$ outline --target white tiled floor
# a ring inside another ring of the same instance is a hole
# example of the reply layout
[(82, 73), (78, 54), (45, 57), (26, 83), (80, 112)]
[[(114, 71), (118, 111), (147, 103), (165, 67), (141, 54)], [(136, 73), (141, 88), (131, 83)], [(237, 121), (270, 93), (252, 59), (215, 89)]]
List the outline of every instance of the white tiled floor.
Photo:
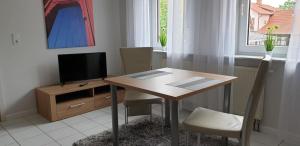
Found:
[[(111, 111), (110, 107), (94, 111), (74, 117), (55, 122), (49, 123), (47, 120), (36, 114), (34, 115), (12, 120), (10, 120), (0, 123), (0, 146), (15, 146), (19, 145), (30, 146), (58, 146), (60, 145), (65, 146), (72, 145), (76, 141), (85, 137), (102, 132), (103, 131), (111, 128)], [(277, 146), (280, 141), (272, 137), (272, 136), (259, 133), (253, 133), (251, 146)], [(119, 108), (119, 124), (124, 124), (124, 107), (120, 103)], [(158, 115), (161, 113), (159, 105), (153, 107), (153, 112)], [(180, 122), (189, 114), (187, 112), (180, 112)], [(129, 118), (129, 120), (132, 120), (140, 117), (135, 117), (133, 118)]]

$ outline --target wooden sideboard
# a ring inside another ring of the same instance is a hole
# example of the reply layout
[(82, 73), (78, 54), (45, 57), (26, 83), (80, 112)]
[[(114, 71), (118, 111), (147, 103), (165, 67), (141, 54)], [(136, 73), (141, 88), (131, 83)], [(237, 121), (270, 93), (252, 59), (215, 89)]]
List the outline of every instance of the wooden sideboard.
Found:
[[(109, 106), (111, 105), (111, 100), (110, 85), (106, 83), (101, 80), (94, 80), (92, 81), (88, 81), (84, 83), (74, 83), (63, 85), (56, 85), (37, 88), (36, 91), (37, 107), (38, 113), (50, 121), (55, 121), (74, 116), (94, 110)], [(117, 93), (118, 95), (118, 101), (119, 103), (123, 101), (125, 95), (125, 91), (123, 88), (119, 88)]]

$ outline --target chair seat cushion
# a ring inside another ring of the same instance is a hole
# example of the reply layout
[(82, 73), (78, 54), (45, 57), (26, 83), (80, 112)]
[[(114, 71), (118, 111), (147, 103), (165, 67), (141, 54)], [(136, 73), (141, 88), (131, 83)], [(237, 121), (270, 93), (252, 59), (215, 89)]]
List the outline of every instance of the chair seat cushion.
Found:
[(243, 117), (241, 116), (225, 113), (211, 110), (199, 107), (198, 106), (183, 122), (183, 126), (187, 129), (194, 132), (199, 132), (199, 133), (215, 135), (223, 136), (227, 137), (240, 138), (241, 131), (243, 122)]
[(135, 91), (126, 91), (125, 99), (124, 100), (124, 104), (130, 106), (130, 105), (143, 104), (158, 104), (162, 103), (162, 98), (161, 98), (157, 96), (152, 95), (139, 92)]

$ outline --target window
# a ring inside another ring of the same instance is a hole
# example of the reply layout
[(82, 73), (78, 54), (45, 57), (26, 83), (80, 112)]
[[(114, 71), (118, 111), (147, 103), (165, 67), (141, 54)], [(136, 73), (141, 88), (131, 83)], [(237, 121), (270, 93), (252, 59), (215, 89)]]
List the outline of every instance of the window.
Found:
[(167, 21), (168, 9), (168, 0), (159, 0), (159, 18), (160, 28), (160, 32), (165, 32), (166, 34), (167, 30), (167, 23), (168, 19)]
[(276, 47), (273, 52), (279, 57), (284, 57), (286, 53), (290, 38), (290, 34), (292, 30), (293, 16), (295, 4), (295, 0), (242, 0), (241, 5), (240, 3), (241, 9), (240, 19), (239, 48), (238, 53), (246, 55), (253, 54), (260, 54), (264, 53), (264, 45), (265, 35), (268, 28), (274, 26), (278, 26), (278, 29), (273, 32), (277, 39), (276, 43)]
[(165, 44), (167, 40), (167, 30), (168, 14), (168, 0), (158, 0), (158, 25), (159, 23), (158, 32), (158, 40), (160, 45), (164, 48), (164, 46), (162, 46), (167, 44)]

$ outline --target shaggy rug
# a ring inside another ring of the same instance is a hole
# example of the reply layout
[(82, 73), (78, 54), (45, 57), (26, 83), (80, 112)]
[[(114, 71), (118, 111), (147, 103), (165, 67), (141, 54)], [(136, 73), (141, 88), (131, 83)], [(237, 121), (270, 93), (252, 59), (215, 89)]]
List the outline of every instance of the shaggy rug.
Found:
[[(128, 126), (126, 127), (123, 125), (119, 127), (119, 145), (122, 146), (170, 146), (170, 141), (171, 137), (170, 132), (170, 127), (165, 127), (163, 136), (161, 130), (161, 119), (157, 118), (153, 118), (152, 122), (147, 118), (143, 118), (130, 122)], [(78, 141), (73, 144), (75, 146), (113, 146), (112, 136), (111, 138), (112, 133), (110, 129), (109, 131), (105, 131), (101, 133), (87, 137)], [(201, 136), (201, 146), (221, 146), (222, 144), (221, 137), (211, 136)], [(185, 132), (181, 127), (180, 129), (179, 135), (180, 137), (180, 146), (185, 146), (186, 141)], [(192, 146), (197, 145), (197, 137), (195, 134), (191, 134), (189, 141), (189, 145)], [(238, 146), (237, 142), (229, 140), (229, 146)]]

